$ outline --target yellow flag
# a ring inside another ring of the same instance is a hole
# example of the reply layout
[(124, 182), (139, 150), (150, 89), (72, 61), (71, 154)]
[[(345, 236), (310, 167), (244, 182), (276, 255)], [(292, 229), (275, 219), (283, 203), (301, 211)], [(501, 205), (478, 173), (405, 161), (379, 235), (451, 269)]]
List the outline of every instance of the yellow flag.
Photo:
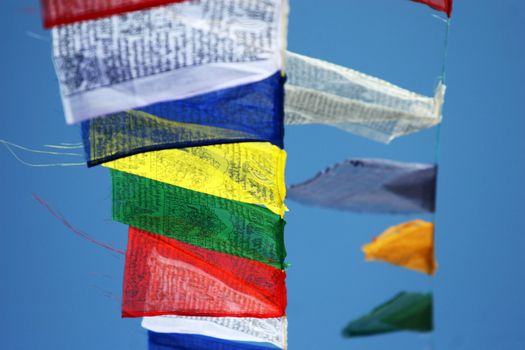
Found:
[(284, 176), (286, 157), (286, 152), (267, 142), (247, 142), (156, 151), (143, 153), (108, 162), (102, 165), (110, 168), (196, 191), (242, 202), (263, 205), (272, 211), (282, 216), (287, 209), (284, 204), (286, 190)]
[(421, 220), (415, 220), (395, 226), (389, 228), (370, 243), (362, 247), (366, 261), (379, 260), (431, 275), (436, 271), (437, 265), (434, 255), (434, 243), (433, 234), (434, 226), (432, 223)]

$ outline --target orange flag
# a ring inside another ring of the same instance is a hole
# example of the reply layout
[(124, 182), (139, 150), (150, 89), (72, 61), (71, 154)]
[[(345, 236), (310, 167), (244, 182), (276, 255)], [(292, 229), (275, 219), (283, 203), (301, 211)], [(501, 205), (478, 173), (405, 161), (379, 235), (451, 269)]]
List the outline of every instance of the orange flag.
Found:
[(363, 246), (362, 249), (365, 254), (366, 261), (370, 261), (379, 260), (410, 269), (431, 275), (433, 275), (437, 268), (437, 264), (434, 255), (434, 241), (433, 236), (434, 226), (432, 223), (421, 220), (415, 220), (395, 226), (389, 228), (370, 243)]

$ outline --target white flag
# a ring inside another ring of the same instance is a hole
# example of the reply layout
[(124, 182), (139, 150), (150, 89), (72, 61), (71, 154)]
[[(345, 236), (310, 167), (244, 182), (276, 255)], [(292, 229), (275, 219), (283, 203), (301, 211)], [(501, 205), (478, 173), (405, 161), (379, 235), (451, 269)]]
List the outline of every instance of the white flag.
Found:
[(159, 102), (176, 100), (265, 79), (281, 69), (286, 42), (286, 34), (288, 7), (287, 0), (197, 0), (190, 1), (56, 27), (52, 29), (54, 62), (60, 84), (67, 123), (74, 123), (107, 114), (140, 107)]
[(173, 316), (169, 316), (147, 317), (143, 318), (142, 327), (151, 331), (158, 333), (171, 333), (196, 334), (223, 339), (235, 341), (261, 342), (270, 343), (282, 349), (287, 349), (287, 321), (286, 317), (278, 318), (245, 318), (223, 317), (205, 317)]
[(286, 86), (285, 107), (286, 116), (284, 121), (288, 124), (325, 124), (334, 126), (355, 134), (386, 143), (397, 137), (422, 130), (440, 123), (442, 105), (444, 100), (445, 86), (441, 84), (437, 88), (435, 97), (426, 97), (401, 88), (384, 81), (344, 67), (293, 53), (287, 51), (286, 68), (288, 79)]

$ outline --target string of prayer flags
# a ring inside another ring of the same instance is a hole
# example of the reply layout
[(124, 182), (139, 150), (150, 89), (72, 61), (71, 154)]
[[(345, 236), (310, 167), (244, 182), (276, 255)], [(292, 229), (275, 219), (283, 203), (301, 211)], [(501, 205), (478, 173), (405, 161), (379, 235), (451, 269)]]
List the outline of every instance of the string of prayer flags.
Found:
[(334, 126), (346, 131), (381, 142), (388, 143), (397, 137), (416, 132), (433, 126), (441, 122), (441, 113), (444, 100), (445, 86), (441, 84), (437, 87), (435, 97), (426, 97), (398, 87), (387, 82), (338, 65), (293, 53), (287, 52), (286, 68), (288, 79), (285, 87), (286, 95), (285, 104), (286, 124), (325, 124)]
[(283, 115), (284, 79), (279, 71), (267, 79), (249, 84), (216, 91), (185, 99), (158, 103), (144, 107), (112, 114), (82, 122), (82, 133), (88, 167), (142, 152), (174, 148), (190, 147), (237, 142), (267, 141), (282, 149), (284, 134)]
[(353, 337), (366, 336), (401, 331), (429, 332), (433, 330), (433, 311), (432, 294), (401, 292), (393, 298), (373, 310), (369, 313), (349, 323), (343, 331), (344, 337)]
[(415, 220), (391, 227), (377, 237), (370, 243), (362, 247), (366, 261), (371, 261), (378, 260), (431, 275), (435, 273), (437, 266), (434, 253), (434, 224), (421, 220)]
[(412, 0), (412, 1), (425, 4), (439, 11), (446, 13), (449, 18), (451, 15), (452, 10), (453, 6), (453, 0)]
[(170, 185), (146, 178), (114, 170), (111, 170), (113, 198), (113, 220), (147, 231), (158, 234), (200, 247), (262, 262), (280, 269), (285, 267), (284, 221), (279, 216), (262, 207), (226, 199)]
[(285, 317), (277, 318), (243, 318), (221, 317), (200, 317), (178, 316), (159, 316), (155, 317), (145, 317), (142, 321), (142, 327), (148, 330), (156, 333), (179, 334), (190, 334), (199, 335), (232, 341), (243, 342), (267, 343), (273, 345), (280, 349), (284, 349), (287, 347), (286, 343), (287, 321)]
[(262, 263), (202, 248), (130, 227), (129, 231), (125, 265), (122, 317), (135, 317), (169, 315), (192, 316), (273, 318), (285, 316), (286, 301), (285, 272)]
[[(88, 166), (102, 165), (110, 169), (113, 189), (112, 210), (113, 219), (129, 226), (123, 288), (122, 317), (144, 317), (142, 325), (148, 331), (150, 350), (205, 350), (287, 348), (284, 224), (286, 186), (285, 181), (284, 125), (326, 124), (383, 143), (440, 124), (446, 86), (440, 82), (433, 96), (425, 96), (341, 66), (286, 51), (288, 0), (42, 0), (45, 27), (51, 28), (54, 61), (67, 123), (80, 123)], [(376, 159), (356, 159), (334, 165), (308, 181), (289, 187), (289, 198), (304, 204), (355, 212), (406, 214), (435, 212), (437, 166), (430, 164), (404, 163)], [(433, 224), (416, 219), (390, 228), (362, 248), (367, 261), (379, 260), (431, 275), (436, 271)], [(407, 330), (423, 332), (432, 330), (432, 295), (403, 292), (347, 326), (343, 334), (351, 337)], [(452, 0), (414, 0), (451, 15)]]
[(214, 91), (260, 81), (281, 70), (285, 46), (288, 7), (287, 0), (269, 0), (262, 3), (257, 0), (202, 0), (176, 3), (89, 21), (85, 21), (52, 28), (53, 57), (60, 85), (66, 120), (70, 124), (109, 114), (116, 113), (161, 102), (187, 98)]
[(237, 201), (254, 204), (263, 205), (278, 215), (283, 216), (286, 209), (284, 202), (286, 191), (284, 176), (286, 157), (286, 152), (269, 143), (249, 142), (165, 150), (143, 153), (105, 163), (105, 167), (133, 174), (172, 185)]
[(60, 25), (68, 24), (81, 21), (96, 19), (109, 16), (148, 8), (156, 6), (185, 1), (187, 0), (93, 0), (41, 0), (42, 6), (42, 10), (44, 21), (44, 27), (49, 28)]
[(430, 164), (406, 163), (377, 159), (355, 159), (339, 163), (319, 173), (312, 179), (288, 188), (288, 198), (303, 204), (323, 207), (346, 211), (375, 213), (406, 214), (434, 212), (435, 208), (436, 174), (436, 167)]
[(186, 334), (175, 334), (157, 333), (149, 331), (148, 334), (148, 349), (151, 350), (268, 350), (272, 348), (267, 345), (245, 342), (239, 342), (204, 336), (200, 335)]

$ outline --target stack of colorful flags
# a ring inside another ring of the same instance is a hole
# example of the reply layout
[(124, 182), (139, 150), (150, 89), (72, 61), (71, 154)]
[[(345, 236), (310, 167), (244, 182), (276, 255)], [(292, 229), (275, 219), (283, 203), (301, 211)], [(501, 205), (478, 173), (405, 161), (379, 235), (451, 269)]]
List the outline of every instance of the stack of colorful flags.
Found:
[(122, 308), (122, 317), (144, 317), (143, 327), (149, 330), (150, 349), (207, 349), (211, 348), (254, 349), (270, 345), (286, 348), (286, 304), (284, 228), (285, 197), (284, 104), (284, 78), (283, 67), (288, 9), (287, 0), (108, 1), (47, 0), (43, 2), (45, 25), (52, 28), (54, 62), (60, 83), (67, 123), (80, 123), (88, 166), (102, 165), (111, 169), (114, 220), (129, 225)]
[[(149, 331), (150, 349), (259, 349), (268, 346), (287, 347), (284, 223), (286, 186), (285, 180), (284, 124), (328, 124), (361, 136), (387, 143), (395, 138), (440, 124), (445, 85), (439, 84), (433, 97), (423, 96), (353, 70), (286, 51), (288, 0), (43, 0), (44, 25), (52, 30), (53, 57), (60, 85), (67, 123), (80, 123), (88, 166), (103, 165), (111, 170), (113, 219), (129, 226), (122, 309), (122, 317), (143, 317), (142, 326)], [(336, 164), (309, 181), (289, 188), (290, 198), (307, 204), (361, 212), (390, 213), (432, 213), (435, 209), (436, 165), (403, 163), (381, 160), (359, 159)], [(392, 227), (363, 248), (367, 260), (382, 260), (427, 274), (434, 274), (433, 224), (417, 220)], [(369, 314), (351, 323), (344, 332), (349, 336), (374, 334), (403, 329), (429, 331), (432, 327), (432, 295), (404, 292)], [(450, 14), (452, 0), (416, 0)], [(285, 87), (284, 61), (289, 80)]]

